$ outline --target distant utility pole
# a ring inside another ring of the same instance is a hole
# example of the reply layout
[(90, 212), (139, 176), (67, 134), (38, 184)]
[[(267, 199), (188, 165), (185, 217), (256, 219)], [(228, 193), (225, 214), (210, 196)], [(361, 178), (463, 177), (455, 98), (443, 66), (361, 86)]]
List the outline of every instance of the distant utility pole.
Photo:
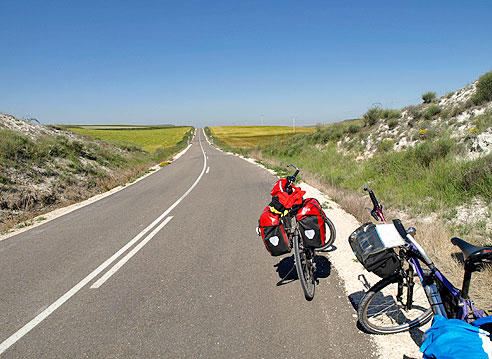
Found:
[(293, 132), (295, 135), (295, 116), (293, 119)]

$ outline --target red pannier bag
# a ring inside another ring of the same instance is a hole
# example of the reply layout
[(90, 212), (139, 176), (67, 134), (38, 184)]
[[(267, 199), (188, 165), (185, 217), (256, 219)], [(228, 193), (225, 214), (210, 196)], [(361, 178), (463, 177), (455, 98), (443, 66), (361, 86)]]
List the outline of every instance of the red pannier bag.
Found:
[(326, 234), (325, 221), (326, 215), (318, 201), (314, 198), (309, 198), (304, 200), (302, 208), (297, 211), (297, 219), (299, 228), (305, 244), (308, 246), (316, 248), (323, 246), (326, 240)]
[(268, 205), (263, 211), (260, 217), (259, 222), (259, 230), (263, 239), (266, 248), (272, 256), (278, 256), (284, 254), (289, 253), (291, 249), (285, 230), (283, 226), (280, 222), (280, 215), (270, 212)]

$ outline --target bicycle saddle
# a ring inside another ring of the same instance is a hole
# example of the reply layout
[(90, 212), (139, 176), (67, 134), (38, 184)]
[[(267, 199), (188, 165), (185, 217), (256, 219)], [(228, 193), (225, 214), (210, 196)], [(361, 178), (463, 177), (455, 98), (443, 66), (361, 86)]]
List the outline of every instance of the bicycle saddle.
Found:
[(465, 261), (470, 262), (468, 263), (474, 264), (479, 263), (483, 261), (492, 260), (492, 247), (481, 247), (475, 246), (457, 237), (453, 237), (451, 240), (452, 244), (453, 244), (459, 247), (463, 253)]

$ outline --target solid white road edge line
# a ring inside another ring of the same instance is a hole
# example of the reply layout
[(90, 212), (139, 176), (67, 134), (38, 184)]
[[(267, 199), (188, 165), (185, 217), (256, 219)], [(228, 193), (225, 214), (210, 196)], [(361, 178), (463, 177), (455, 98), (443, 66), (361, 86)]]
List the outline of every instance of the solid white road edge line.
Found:
[(96, 277), (129, 248), (140, 239), (152, 228), (159, 222), (187, 196), (202, 178), (207, 166), (206, 156), (201, 142), (199, 142), (204, 159), (204, 165), (202, 170), (197, 179), (190, 188), (186, 191), (184, 195), (180, 198), (170, 207), (139, 234), (112, 256), (57, 300), (25, 325), (0, 344), (0, 355), (45, 319), (58, 308), (67, 301), (88, 283)]
[(117, 271), (133, 256), (159, 232), (173, 217), (171, 216), (167, 218), (157, 227), (143, 240), (137, 245), (126, 255), (116, 264), (99, 279), (89, 288), (95, 289), (100, 287), (105, 282)]

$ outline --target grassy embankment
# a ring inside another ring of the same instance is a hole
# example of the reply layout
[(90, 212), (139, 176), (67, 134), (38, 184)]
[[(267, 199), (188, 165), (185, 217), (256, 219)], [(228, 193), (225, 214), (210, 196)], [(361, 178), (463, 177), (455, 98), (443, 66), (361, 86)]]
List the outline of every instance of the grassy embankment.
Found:
[[(75, 137), (62, 133), (32, 138), (21, 133), (4, 129), (0, 130), (0, 191), (2, 195), (0, 206), (2, 213), (0, 220), (0, 230), (7, 230), (15, 225), (22, 226), (29, 225), (30, 218), (55, 208), (82, 200), (96, 194), (133, 180), (148, 172), (151, 166), (158, 163), (164, 165), (171, 155), (178, 152), (186, 146), (188, 137), (191, 137), (193, 129), (189, 127), (130, 130), (97, 130), (95, 137), (104, 139), (109, 142), (94, 139), (86, 133), (84, 137)], [(73, 130), (83, 132), (83, 127)]]

